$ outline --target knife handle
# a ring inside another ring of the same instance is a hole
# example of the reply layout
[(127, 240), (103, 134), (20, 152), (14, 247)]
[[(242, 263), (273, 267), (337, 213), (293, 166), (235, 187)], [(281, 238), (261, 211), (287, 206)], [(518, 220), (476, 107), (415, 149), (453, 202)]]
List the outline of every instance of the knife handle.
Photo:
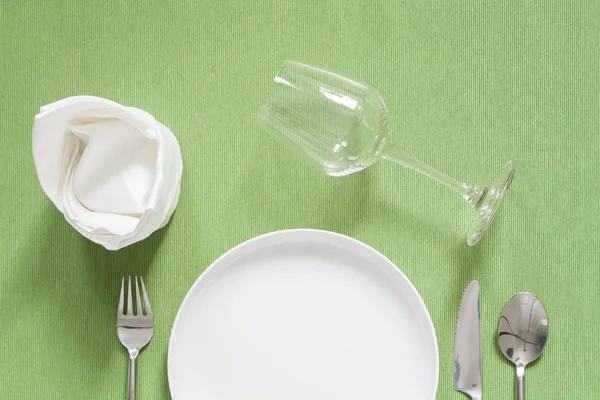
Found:
[(524, 400), (524, 384), (525, 366), (523, 365), (518, 365), (516, 369), (517, 387), (517, 400)]

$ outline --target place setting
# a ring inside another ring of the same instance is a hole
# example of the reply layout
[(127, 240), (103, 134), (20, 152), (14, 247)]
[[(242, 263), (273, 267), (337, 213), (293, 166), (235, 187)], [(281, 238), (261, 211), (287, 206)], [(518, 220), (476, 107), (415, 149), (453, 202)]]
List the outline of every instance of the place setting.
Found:
[[(439, 348), (436, 330), (424, 299), (402, 269), (373, 247), (346, 235), (318, 229), (288, 229), (261, 234), (229, 249), (204, 270), (190, 286), (175, 316), (156, 319), (164, 310), (152, 306), (153, 288), (142, 276), (129, 276), (127, 270), (114, 286), (116, 339), (123, 345), (123, 363), (128, 362), (127, 391), (121, 398), (136, 399), (137, 363), (144, 364), (144, 351), (152, 346), (156, 323), (173, 320), (165, 362), (170, 395), (175, 400), (308, 399), (383, 400), (402, 399), (435, 400), (439, 385), (450, 385), (474, 400), (485, 398), (483, 363), (514, 363), (515, 375), (515, 399), (525, 399), (525, 369), (540, 357), (548, 341), (549, 316), (541, 300), (530, 292), (510, 293), (503, 310), (482, 310), (481, 295), (485, 296), (487, 287), (476, 280), (451, 288), (457, 296), (454, 348)], [(147, 238), (168, 224), (178, 204), (184, 167), (179, 143), (171, 130), (145, 111), (93, 96), (74, 96), (42, 107), (33, 125), (33, 153), (38, 179), (45, 193), (73, 228), (90, 240), (114, 252)], [(402, 137), (392, 133), (388, 109), (381, 94), (373, 85), (337, 72), (287, 59), (272, 81), (270, 93), (255, 114), (264, 134), (276, 139), (335, 180), (361, 171), (380, 160), (388, 160), (420, 173), (457, 192), (473, 212), (463, 246), (476, 246), (485, 236), (501, 208), (510, 213), (509, 190), (516, 172), (516, 163), (508, 159), (485, 185), (458, 181), (402, 151)], [(491, 338), (481, 336), (485, 312), (497, 315), (497, 357), (482, 357), (482, 345)], [(440, 376), (440, 354), (453, 354), (453, 376)], [(458, 236), (460, 232), (443, 233)]]

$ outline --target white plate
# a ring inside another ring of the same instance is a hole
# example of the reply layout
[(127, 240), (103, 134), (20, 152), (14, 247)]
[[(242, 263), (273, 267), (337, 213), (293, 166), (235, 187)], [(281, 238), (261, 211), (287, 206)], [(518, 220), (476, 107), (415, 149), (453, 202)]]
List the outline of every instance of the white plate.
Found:
[(329, 232), (310, 230), (289, 230), (260, 236), (235, 247), (213, 263), (192, 286), (178, 312), (170, 338), (168, 360), (168, 376), (172, 399), (177, 400), (334, 400), (382, 400), (393, 399), (430, 400), (435, 398), (438, 380), (438, 349), (433, 325), (422, 299), (405, 275), (385, 257), (371, 247), (348, 237)]

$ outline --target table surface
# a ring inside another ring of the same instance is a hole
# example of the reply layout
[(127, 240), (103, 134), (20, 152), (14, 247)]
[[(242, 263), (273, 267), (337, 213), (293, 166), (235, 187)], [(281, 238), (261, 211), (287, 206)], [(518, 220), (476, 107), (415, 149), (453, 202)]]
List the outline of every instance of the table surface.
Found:
[[(600, 3), (592, 1), (398, 1), (175, 1), (97, 2), (0, 0), (0, 177), (2, 181), (0, 251), (0, 399), (113, 399), (126, 397), (127, 354), (115, 335), (115, 311), (122, 275), (144, 275), (156, 315), (154, 337), (138, 361), (138, 394), (141, 399), (170, 399), (165, 365), (170, 331), (181, 301), (195, 280), (222, 253), (251, 237), (284, 228), (315, 228), (338, 232), (365, 242), (383, 253), (409, 277), (424, 298), (436, 329), (440, 353), (439, 399), (465, 398), (453, 390), (453, 346), (456, 312), (463, 287), (473, 278), (482, 281), (484, 395), (489, 398), (512, 399), (513, 368), (500, 354), (495, 340), (497, 321), (504, 303), (517, 291), (536, 292), (549, 312), (550, 341), (541, 359), (527, 370), (527, 393), (535, 398), (598, 398), (598, 350), (600, 295), (599, 197), (600, 145)], [(95, 95), (147, 110), (174, 132), (183, 150), (184, 175), (179, 206), (170, 224), (140, 244), (112, 253), (80, 236), (51, 204), (38, 184), (31, 154), (31, 126), (39, 107), (70, 95)], [(474, 211), (454, 192), (419, 174), (385, 161), (347, 178), (328, 178), (261, 132), (255, 115), (265, 89), (286, 57), (322, 66), (371, 82), (382, 92), (390, 112), (394, 136), (407, 152), (458, 179), (474, 183), (488, 183), (510, 158), (519, 166), (511, 191), (487, 236), (474, 249), (465, 245), (465, 233)]]

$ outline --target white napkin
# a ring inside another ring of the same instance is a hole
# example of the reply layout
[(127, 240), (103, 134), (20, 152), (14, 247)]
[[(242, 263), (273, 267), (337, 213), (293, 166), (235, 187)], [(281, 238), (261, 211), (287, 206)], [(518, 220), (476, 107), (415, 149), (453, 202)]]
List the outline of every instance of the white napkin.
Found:
[(153, 232), (167, 224), (178, 202), (182, 172), (182, 160), (179, 146), (173, 133), (147, 112), (131, 107), (126, 107), (106, 99), (89, 96), (77, 96), (64, 99), (42, 107), (34, 120), (32, 140), (33, 156), (39, 181), (44, 191), (73, 227), (86, 237), (110, 250), (117, 250), (146, 238)]

